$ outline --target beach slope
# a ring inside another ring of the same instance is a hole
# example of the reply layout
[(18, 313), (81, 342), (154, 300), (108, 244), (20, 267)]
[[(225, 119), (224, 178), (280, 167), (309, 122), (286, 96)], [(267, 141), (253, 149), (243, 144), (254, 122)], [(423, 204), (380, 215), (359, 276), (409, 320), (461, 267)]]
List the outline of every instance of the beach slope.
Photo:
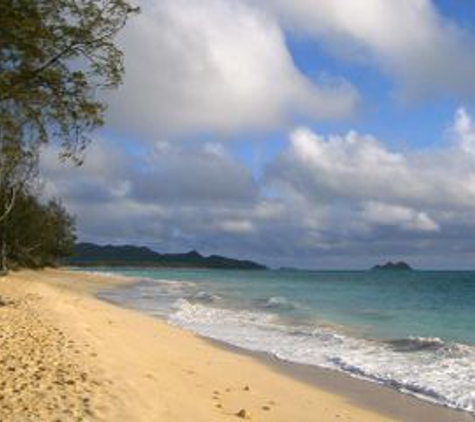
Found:
[(245, 419), (259, 421), (358, 421), (371, 422), (392, 420), (387, 417), (363, 408), (346, 398), (317, 388), (287, 376), (249, 356), (226, 350), (156, 319), (97, 300), (94, 295), (98, 289), (112, 288), (126, 280), (57, 270), (14, 273), (0, 280), (0, 326), (0, 421), (67, 421), (71, 420), (207, 422)]

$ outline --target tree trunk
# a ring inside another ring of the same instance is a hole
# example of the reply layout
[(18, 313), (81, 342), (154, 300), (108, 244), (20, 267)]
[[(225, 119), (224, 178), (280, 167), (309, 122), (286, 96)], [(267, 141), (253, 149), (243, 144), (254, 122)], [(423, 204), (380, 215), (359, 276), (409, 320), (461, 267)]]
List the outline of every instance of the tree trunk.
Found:
[(16, 191), (12, 189), (12, 196), (7, 204), (7, 196), (5, 191), (5, 195), (2, 213), (0, 216), (0, 276), (8, 274), (8, 261), (7, 263), (8, 253), (7, 235), (6, 231), (8, 222), (8, 216), (12, 211), (15, 203), (16, 197)]
[(8, 273), (7, 254), (7, 243), (6, 238), (5, 231), (3, 228), (1, 235), (0, 243), (1, 241), (0, 250), (0, 275), (5, 275)]
[[(5, 203), (4, 208), (2, 215), (0, 215), (0, 223), (3, 223), (8, 216), (11, 212), (12, 211), (15, 204), (17, 192), (17, 188), (12, 188), (10, 198), (8, 202), (9, 203)], [(6, 193), (5, 195), (5, 201), (7, 201), (7, 199), (8, 195)]]

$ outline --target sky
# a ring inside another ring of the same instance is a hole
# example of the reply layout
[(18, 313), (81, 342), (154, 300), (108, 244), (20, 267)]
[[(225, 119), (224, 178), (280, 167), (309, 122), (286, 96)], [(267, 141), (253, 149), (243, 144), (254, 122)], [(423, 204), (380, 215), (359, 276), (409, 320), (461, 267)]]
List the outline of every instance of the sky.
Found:
[(366, 268), (385, 260), (405, 260), (417, 268), (452, 269), (475, 269), (475, 2), (471, 0), (356, 0), (142, 0), (140, 15), (132, 18), (117, 40), (124, 52), (125, 72), (123, 85), (116, 91), (103, 95), (108, 105), (105, 127), (94, 134), (84, 165), (78, 168), (59, 162), (57, 147), (44, 150), (41, 167), (46, 195), (60, 197), (70, 212), (76, 216), (79, 240), (108, 244), (143, 244), (161, 252), (179, 252), (197, 249), (204, 254), (217, 254), (256, 260), (275, 268), (352, 269)]

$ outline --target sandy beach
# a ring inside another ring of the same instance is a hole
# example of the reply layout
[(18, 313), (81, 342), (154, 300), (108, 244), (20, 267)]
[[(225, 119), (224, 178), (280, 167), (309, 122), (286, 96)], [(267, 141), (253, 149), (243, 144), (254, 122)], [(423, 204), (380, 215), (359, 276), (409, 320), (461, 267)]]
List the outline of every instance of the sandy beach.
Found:
[[(94, 294), (98, 289), (113, 288), (126, 280), (59, 270), (48, 270), (38, 272), (24, 271), (0, 279), (0, 421), (227, 421), (244, 419), (260, 421), (364, 421), (417, 420), (419, 414), (425, 420), (470, 420), (468, 415), (425, 404), (419, 407), (414, 398), (402, 403), (413, 417), (396, 417), (394, 411), (377, 405), (378, 386), (364, 387), (365, 383), (343, 377), (340, 381), (330, 375), (331, 381), (322, 381), (322, 387), (307, 377), (308, 371), (295, 371), (276, 366), (254, 356), (219, 346), (153, 318), (95, 299)], [(348, 381), (350, 387), (355, 381), (369, 395), (375, 394), (376, 400), (360, 401), (350, 394), (339, 394), (339, 387)], [(384, 390), (381, 394), (390, 402), (402, 395)]]

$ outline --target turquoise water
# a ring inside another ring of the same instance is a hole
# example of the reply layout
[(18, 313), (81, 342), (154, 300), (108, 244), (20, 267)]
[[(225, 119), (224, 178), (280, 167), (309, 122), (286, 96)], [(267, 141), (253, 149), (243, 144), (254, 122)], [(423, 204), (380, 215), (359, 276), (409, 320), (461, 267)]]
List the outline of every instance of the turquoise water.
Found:
[(137, 279), (137, 283), (132, 286), (102, 293), (106, 299), (165, 318), (171, 323), (203, 335), (253, 350), (266, 351), (282, 359), (330, 368), (394, 387), (418, 397), (475, 413), (475, 272), (433, 272), (425, 271), (403, 272), (370, 271), (350, 272), (260, 271), (180, 270), (121, 269), (112, 272)]

